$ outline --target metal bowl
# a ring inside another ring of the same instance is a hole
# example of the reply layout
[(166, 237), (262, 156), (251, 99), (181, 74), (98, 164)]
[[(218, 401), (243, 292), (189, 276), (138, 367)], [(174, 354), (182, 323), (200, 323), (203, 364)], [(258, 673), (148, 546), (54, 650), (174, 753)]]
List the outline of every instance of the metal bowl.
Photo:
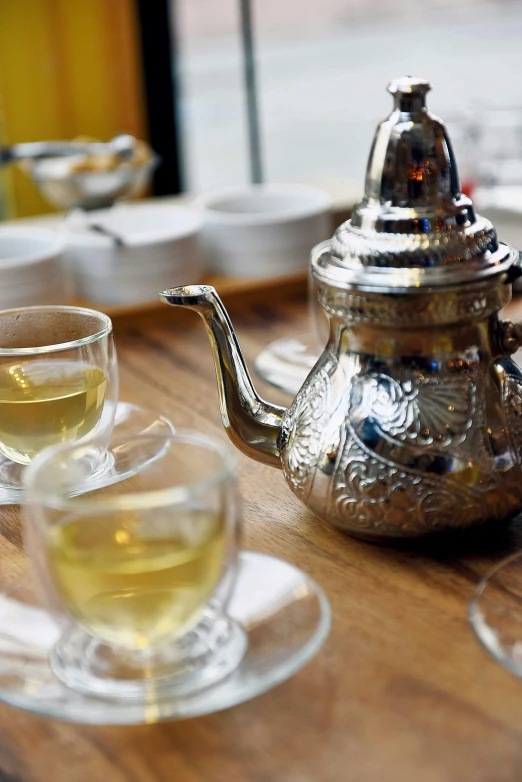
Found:
[(158, 163), (158, 156), (153, 156), (143, 164), (135, 165), (123, 159), (119, 166), (110, 170), (74, 171), (76, 164), (82, 160), (82, 156), (69, 156), (71, 157), (49, 158), (24, 162), (24, 166), (42, 194), (52, 205), (65, 209), (80, 208), (91, 210), (110, 207), (118, 200), (140, 195), (150, 182), (152, 174)]

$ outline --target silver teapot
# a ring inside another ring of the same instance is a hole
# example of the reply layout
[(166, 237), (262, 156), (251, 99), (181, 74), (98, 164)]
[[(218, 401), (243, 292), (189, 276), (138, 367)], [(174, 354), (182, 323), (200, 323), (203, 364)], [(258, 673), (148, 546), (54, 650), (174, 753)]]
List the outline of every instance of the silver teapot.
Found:
[(499, 241), (492, 223), (475, 213), (472, 201), (462, 194), (453, 152), (443, 123), (425, 109), (428, 81), (408, 77), (392, 82), (388, 88), (394, 97), (394, 110), (377, 128), (368, 164), (364, 199), (355, 206), (351, 219), (337, 229), (332, 239), (312, 249), (311, 263), (320, 301), (329, 319), (330, 331), (327, 346), (288, 410), (265, 402), (255, 391), (227, 313), (213, 288), (199, 284), (167, 290), (160, 295), (168, 304), (193, 308), (204, 318), (214, 353), (224, 427), (238, 448), (255, 459), (282, 468), (290, 489), (314, 513), (355, 536), (378, 539), (420, 536), (449, 528), (464, 528), (490, 520), (502, 520), (522, 510), (522, 373), (510, 357), (522, 343), (522, 327), (499, 319), (499, 312), (511, 299), (511, 281), (521, 273), (518, 251)]

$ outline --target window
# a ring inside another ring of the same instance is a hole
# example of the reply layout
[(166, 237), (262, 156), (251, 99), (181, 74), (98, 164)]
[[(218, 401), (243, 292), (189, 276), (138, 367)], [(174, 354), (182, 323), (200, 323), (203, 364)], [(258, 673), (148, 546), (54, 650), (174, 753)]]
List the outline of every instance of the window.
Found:
[[(391, 104), (384, 87), (392, 78), (411, 73), (429, 78), (435, 88), (428, 101), (431, 110), (446, 119), (451, 134), (451, 118), (466, 110), (483, 105), (506, 106), (522, 104), (522, 83), (516, 77), (522, 64), (522, 3), (506, 0), (461, 0), (457, 3), (446, 0), (365, 0), (251, 0), (254, 22), (264, 178), (271, 181), (302, 180), (327, 184), (331, 190), (358, 195), (362, 188), (369, 147), (377, 122), (389, 112)], [(171, 0), (178, 19), (179, 67), (182, 90), (181, 112), (187, 188), (196, 191), (244, 183), (249, 179), (248, 150), (240, 36), (239, 0)], [(456, 131), (455, 144), (459, 153), (459, 135)]]

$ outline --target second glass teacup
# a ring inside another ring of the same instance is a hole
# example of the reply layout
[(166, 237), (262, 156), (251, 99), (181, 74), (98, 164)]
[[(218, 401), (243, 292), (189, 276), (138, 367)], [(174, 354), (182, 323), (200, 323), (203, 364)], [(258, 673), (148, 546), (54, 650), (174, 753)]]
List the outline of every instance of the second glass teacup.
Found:
[(50, 448), (37, 457), (26, 470), (27, 496), (25, 539), (34, 574), (47, 606), (66, 619), (64, 632), (53, 653), (52, 666), (57, 676), (73, 689), (115, 697), (141, 699), (159, 698), (162, 690), (179, 695), (204, 689), (234, 670), (242, 659), (246, 643), (243, 628), (226, 617), (225, 611), (235, 577), (237, 553), (237, 518), (234, 459), (227, 445), (202, 434), (181, 432), (134, 435), (121, 443), (113, 439), (109, 450), (124, 447), (129, 477), (93, 490), (86, 482), (100, 453), (96, 442)]
[(20, 465), (27, 465), (44, 448), (57, 443), (95, 438), (107, 447), (112, 430), (118, 394), (118, 372), (110, 317), (93, 310), (69, 306), (41, 306), (0, 311), (0, 502), (19, 501), (21, 477)]

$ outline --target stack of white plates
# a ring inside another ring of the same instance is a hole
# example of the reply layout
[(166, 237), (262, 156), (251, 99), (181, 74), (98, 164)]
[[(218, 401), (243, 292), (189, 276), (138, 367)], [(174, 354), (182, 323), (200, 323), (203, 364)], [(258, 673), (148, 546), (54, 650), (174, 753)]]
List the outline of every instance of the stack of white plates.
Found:
[(0, 310), (21, 306), (56, 304), (63, 304), (67, 302), (67, 291), (63, 266), (63, 259), (65, 240), (57, 233), (46, 229), (24, 226), (6, 226), (0, 228)]
[(117, 304), (132, 304), (158, 301), (158, 292), (166, 288), (198, 282), (204, 271), (198, 247), (198, 236), (201, 221), (197, 213), (180, 207), (154, 204), (124, 204), (110, 209), (81, 213), (74, 213), (65, 221), (63, 229), (67, 241), (66, 262), (73, 284), (75, 298), (95, 302)]

